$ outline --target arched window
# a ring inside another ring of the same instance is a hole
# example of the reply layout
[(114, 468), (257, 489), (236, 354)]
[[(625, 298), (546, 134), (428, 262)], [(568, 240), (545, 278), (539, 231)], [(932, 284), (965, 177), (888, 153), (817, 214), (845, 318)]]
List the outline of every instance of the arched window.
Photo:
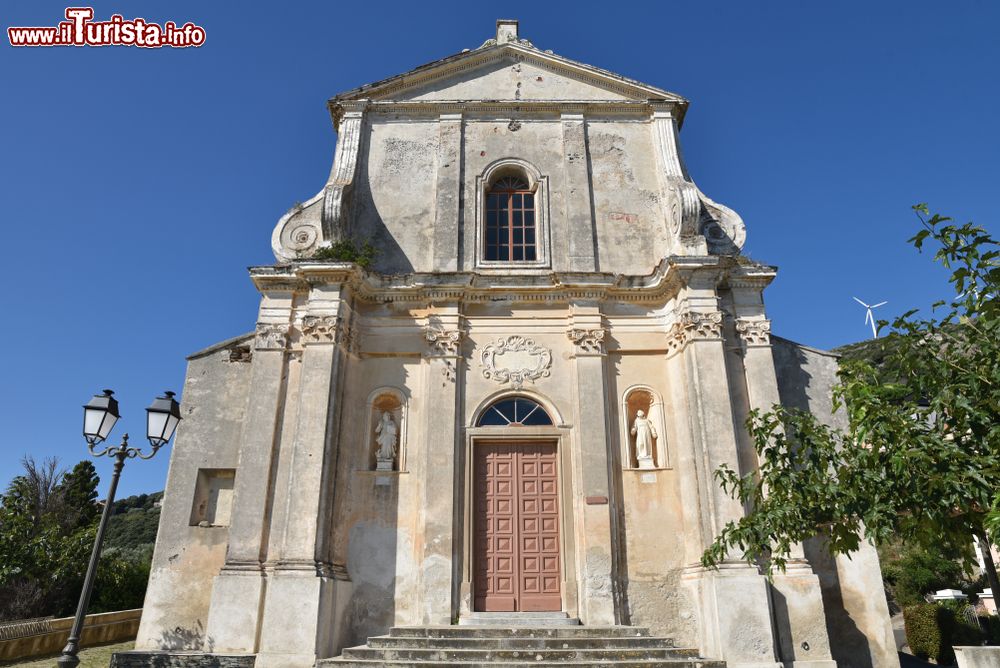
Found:
[(536, 401), (523, 397), (509, 397), (496, 402), (486, 409), (480, 417), (477, 426), (549, 426), (553, 424), (550, 416)]
[(535, 196), (526, 180), (517, 176), (505, 176), (493, 183), (486, 196), (486, 215), (484, 259), (490, 261), (535, 262), (538, 257), (537, 246), (537, 231), (535, 205)]

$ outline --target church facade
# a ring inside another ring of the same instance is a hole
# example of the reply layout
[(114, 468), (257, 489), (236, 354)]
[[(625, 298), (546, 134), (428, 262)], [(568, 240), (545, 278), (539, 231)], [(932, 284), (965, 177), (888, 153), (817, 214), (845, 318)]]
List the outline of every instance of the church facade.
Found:
[[(740, 256), (746, 229), (738, 214), (702, 193), (684, 167), (678, 137), (689, 103), (678, 95), (538, 49), (519, 35), (517, 21), (498, 21), (496, 35), (481, 46), (336, 96), (328, 102), (338, 137), (332, 171), (324, 190), (280, 218), (271, 238), (276, 263), (249, 271), (261, 297), (256, 329), (189, 357), (182, 422), (172, 457), (137, 649), (253, 656), (257, 666), (310, 666), (393, 626), (462, 624), (480, 613), (562, 612), (586, 625), (642, 625), (732, 667), (898, 667), (876, 555), (869, 545), (851, 559), (830, 557), (810, 542), (799, 547), (786, 572), (769, 579), (736, 555), (715, 571), (701, 567), (700, 556), (726, 522), (740, 517), (745, 509), (720, 489), (711, 475), (722, 464), (751, 473), (756, 458), (743, 425), (750, 410), (780, 403), (805, 408), (836, 422), (829, 402), (837, 358), (771, 335), (762, 294), (777, 270)], [(367, 268), (346, 260), (366, 243), (376, 251)]]

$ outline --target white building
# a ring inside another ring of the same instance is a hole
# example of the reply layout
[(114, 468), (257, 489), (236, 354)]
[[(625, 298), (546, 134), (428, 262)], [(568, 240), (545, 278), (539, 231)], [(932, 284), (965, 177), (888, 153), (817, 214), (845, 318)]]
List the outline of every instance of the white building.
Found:
[[(154, 651), (173, 653), (175, 665), (203, 665), (207, 655), (236, 655), (227, 665), (308, 666), (395, 626), (444, 625), (479, 619), (475, 613), (551, 611), (593, 627), (640, 625), (732, 667), (898, 667), (875, 550), (834, 560), (809, 543), (774, 581), (735, 557), (717, 571), (702, 569), (698, 559), (725, 522), (745, 512), (711, 478), (721, 464), (752, 471), (756, 458), (743, 425), (749, 410), (781, 403), (807, 408), (830, 420), (836, 357), (771, 336), (762, 295), (777, 270), (740, 256), (746, 230), (739, 215), (700, 192), (683, 164), (678, 137), (689, 103), (676, 94), (541, 50), (519, 36), (517, 21), (498, 21), (496, 37), (472, 49), (333, 97), (328, 104), (339, 136), (332, 171), (325, 189), (281, 218), (271, 238), (277, 264), (250, 269), (261, 298), (257, 329), (191, 356), (184, 393), (184, 416), (172, 457), (152, 575), (137, 646), (119, 665), (152, 665)], [(351, 263), (310, 259), (321, 246), (369, 240), (379, 252), (368, 272)]]

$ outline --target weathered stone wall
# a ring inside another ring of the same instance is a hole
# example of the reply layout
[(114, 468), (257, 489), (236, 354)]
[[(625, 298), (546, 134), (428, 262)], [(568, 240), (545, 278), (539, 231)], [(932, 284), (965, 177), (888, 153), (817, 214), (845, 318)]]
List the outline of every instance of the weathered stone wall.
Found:
[(696, 646), (698, 641), (698, 622), (695, 602), (690, 599), (687, 589), (679, 585), (685, 554), (684, 530), (679, 478), (675, 414), (682, 413), (672, 400), (667, 402), (664, 424), (656, 424), (659, 439), (666, 445), (667, 461), (657, 462), (657, 470), (633, 469), (626, 456), (630, 449), (630, 426), (622, 412), (622, 397), (629, 388), (640, 385), (669, 400), (671, 393), (671, 375), (663, 353), (636, 353), (634, 349), (657, 344), (649, 334), (617, 334), (614, 344), (625, 351), (611, 354), (609, 359), (612, 379), (609, 403), (613, 404), (614, 428), (610, 446), (621, 453), (622, 506), (627, 537), (624, 558), (627, 575), (627, 604), (630, 623), (649, 627), (654, 633), (673, 638), (680, 646)]
[[(871, 544), (863, 542), (859, 551), (851, 555), (832, 558), (818, 538), (805, 544), (805, 553), (820, 580), (832, 655), (842, 668), (898, 668), (899, 662), (885, 598), (877, 553)], [(838, 427), (845, 427), (843, 413), (833, 413), (832, 390), (837, 380), (838, 359), (836, 355), (802, 346), (775, 336), (773, 348), (782, 404), (812, 412), (823, 421)]]
[[(411, 387), (422, 374), (419, 357), (374, 357), (353, 362), (347, 372), (343, 397), (347, 418), (342, 422), (340, 459), (333, 535), (334, 563), (344, 564), (351, 584), (351, 592), (339, 624), (342, 629), (344, 646), (356, 645), (394, 625), (419, 624), (418, 606), (408, 606), (405, 602), (418, 600), (418, 584), (420, 576), (419, 533), (420, 490), (417, 483), (423, 470), (420, 454), (426, 440), (420, 432), (421, 421), (426, 420), (426, 402)], [(402, 470), (375, 473), (372, 469), (373, 436), (370, 425), (370, 401), (379, 389), (399, 389), (404, 397), (403, 413), (405, 421), (401, 426)], [(391, 338), (372, 336), (365, 340), (375, 350), (393, 346)]]
[(182, 417), (170, 454), (171, 458), (145, 605), (136, 644), (139, 649), (211, 650), (212, 640), (204, 637), (213, 579), (223, 564), (228, 540), (228, 526), (192, 526), (194, 500), (200, 469), (233, 470), (237, 468), (239, 443), (249, 388), (249, 337), (240, 337), (214, 346), (190, 357), (183, 394)]
[(661, 192), (651, 136), (652, 130), (650, 122), (629, 122), (598, 118), (587, 123), (588, 162), (592, 176), (594, 225), (597, 239), (598, 269), (602, 271), (637, 274), (648, 273), (659, 259), (670, 254), (670, 242), (661, 199)]
[(437, 119), (403, 123), (381, 116), (372, 116), (360, 159), (354, 202), (354, 225), (353, 236), (360, 240), (370, 240), (380, 251), (373, 267), (385, 273), (404, 273), (416, 270), (429, 270), (432, 264), (436, 186)]
[[(557, 271), (594, 270), (638, 274), (648, 274), (660, 259), (669, 254), (670, 244), (653, 145), (651, 119), (639, 117), (624, 119), (579, 116), (580, 135), (555, 116), (514, 118), (460, 117), (452, 134), (444, 133), (438, 117), (408, 117), (404, 123), (395, 115), (371, 113), (368, 120), (352, 196), (351, 235), (358, 240), (369, 240), (381, 250), (373, 266), (384, 274), (476, 269), (476, 220), (483, 182), (476, 179), (494, 162), (512, 157), (530, 164), (546, 181), (536, 200), (539, 222), (546, 221), (552, 269)], [(298, 215), (304, 221), (319, 214), (320, 205), (315, 202)], [(444, 210), (457, 197), (457, 217)], [(441, 142), (454, 144), (451, 154)]]

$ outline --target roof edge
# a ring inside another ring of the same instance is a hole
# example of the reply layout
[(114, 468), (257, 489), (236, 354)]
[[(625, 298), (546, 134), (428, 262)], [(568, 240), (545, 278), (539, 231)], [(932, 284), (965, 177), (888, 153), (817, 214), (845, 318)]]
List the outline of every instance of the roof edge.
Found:
[(200, 358), (225, 349), (232, 347), (237, 344), (252, 339), (255, 334), (254, 330), (247, 333), (230, 338), (214, 344), (190, 354), (185, 359), (189, 361)]
[(375, 81), (334, 95), (327, 101), (332, 111), (342, 103), (370, 99), (379, 95), (406, 89), (434, 79), (447, 76), (460, 69), (457, 65), (467, 60), (480, 59), (485, 63), (511, 53), (519, 56), (538, 60), (545, 65), (582, 72), (607, 83), (609, 89), (630, 89), (632, 94), (639, 99), (675, 103), (681, 110), (678, 115), (681, 119), (690, 102), (683, 96), (610, 71), (516, 42), (507, 42), (464, 51), (421, 65), (406, 72)]

